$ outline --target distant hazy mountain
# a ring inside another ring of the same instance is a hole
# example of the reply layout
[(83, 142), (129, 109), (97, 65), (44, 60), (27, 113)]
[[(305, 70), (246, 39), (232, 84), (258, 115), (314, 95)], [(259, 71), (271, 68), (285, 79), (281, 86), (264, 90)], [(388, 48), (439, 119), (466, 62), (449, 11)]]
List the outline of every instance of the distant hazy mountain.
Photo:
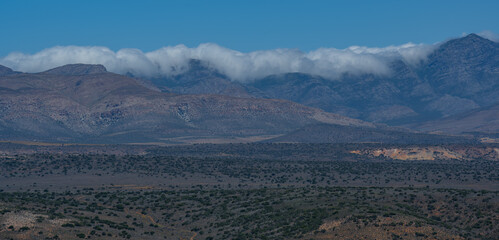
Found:
[(375, 127), (373, 124), (345, 117), (288, 101), (250, 98), (241, 98), (219, 95), (181, 95), (156, 91), (147, 88), (132, 78), (108, 72), (102, 65), (73, 64), (60, 67), (45, 72), (32, 74), (13, 72), (3, 66), (0, 78), (0, 138), (6, 140), (32, 140), (98, 142), (133, 142), (160, 141), (167, 142), (174, 137), (241, 137), (283, 134), (310, 124), (323, 123), (358, 126)]
[(487, 105), (499, 101), (498, 87), (499, 81), (499, 43), (490, 41), (474, 34), (471, 34), (463, 38), (451, 40), (443, 44), (428, 57), (428, 61), (420, 71), (423, 79), (431, 85), (436, 94), (448, 94), (456, 97), (469, 99), (475, 101), (477, 105)]
[[(330, 79), (303, 73), (290, 73), (270, 76), (245, 84), (234, 82), (222, 74), (198, 61), (192, 61), (190, 70), (181, 75), (172, 78), (156, 79), (153, 82), (167, 92), (194, 94), (221, 94), (230, 96), (285, 99), (327, 111), (367, 121), (386, 123), (392, 125), (416, 126), (417, 124), (448, 117), (493, 105), (499, 102), (499, 43), (491, 41), (474, 34), (448, 41), (442, 44), (423, 61), (415, 66), (399, 60), (389, 64), (392, 74), (388, 76), (379, 76), (371, 74), (357, 75), (345, 74), (338, 79)], [(450, 132), (461, 132), (458, 128)]]
[(391, 63), (392, 76), (388, 77), (369, 75), (354, 76), (344, 75), (341, 79), (333, 81), (316, 76), (297, 73), (266, 77), (251, 84), (271, 97), (286, 99), (364, 120), (392, 124), (418, 122), (445, 117), (494, 104), (499, 101), (499, 44), (472, 34), (462, 38), (451, 40), (443, 44), (428, 56), (427, 60), (415, 67), (400, 61)]

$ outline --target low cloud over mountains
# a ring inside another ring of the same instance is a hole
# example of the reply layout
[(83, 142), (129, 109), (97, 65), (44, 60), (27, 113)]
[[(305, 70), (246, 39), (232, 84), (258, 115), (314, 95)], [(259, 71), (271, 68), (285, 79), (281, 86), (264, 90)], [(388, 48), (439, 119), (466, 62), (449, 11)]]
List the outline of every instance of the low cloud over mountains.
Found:
[(147, 77), (156, 77), (177, 75), (189, 69), (189, 59), (199, 59), (235, 81), (247, 82), (270, 75), (293, 72), (298, 72), (322, 76), (330, 79), (334, 79), (345, 73), (357, 75), (362, 74), (388, 75), (391, 73), (388, 64), (395, 60), (402, 60), (410, 65), (416, 65), (425, 58), (438, 44), (430, 45), (408, 43), (403, 45), (380, 48), (373, 48), (354, 46), (345, 49), (323, 48), (308, 52), (303, 52), (296, 49), (277, 49), (244, 53), (233, 50), (211, 43), (207, 43), (191, 48), (181, 45), (164, 47), (154, 51), (145, 53), (138, 49), (122, 49), (115, 52), (106, 47), (59, 46), (43, 50), (34, 54), (12, 53), (5, 57), (0, 59), (0, 64), (21, 72), (41, 72), (61, 65), (77, 63), (96, 64), (103, 64), (109, 71), (121, 74), (131, 73), (136, 76)]
[[(295, 50), (278, 50), (242, 53), (223, 48), (213, 44), (207, 44), (191, 49), (184, 46), (170, 47), (147, 53), (131, 49), (114, 52), (106, 48), (92, 47), (57, 47), (32, 55), (12, 54), (1, 60), (16, 70), (42, 72), (25, 74), (0, 65), (0, 136), (9, 139), (55, 139), (59, 141), (83, 140), (88, 142), (109, 140), (118, 142), (163, 141), (177, 142), (179, 137), (222, 139), (229, 137), (266, 139), (285, 134), (295, 134), (281, 141), (311, 141), (320, 135), (326, 143), (350, 134), (357, 141), (405, 142), (418, 138), (409, 131), (402, 132), (399, 128), (387, 129), (385, 124), (426, 131), (441, 131), (454, 134), (463, 133), (495, 138), (497, 131), (499, 88), (499, 44), (474, 34), (470, 34), (461, 38), (450, 40), (437, 45), (410, 45), (382, 48), (351, 47), (347, 49), (321, 49), (306, 53)], [(102, 65), (72, 64), (45, 71), (45, 67), (55, 64), (88, 61), (105, 64), (111, 71), (146, 77), (141, 79), (110, 73)], [(311, 72), (332, 77), (338, 74), (349, 73), (339, 76), (338, 81), (308, 73)], [(317, 125), (323, 123), (341, 125), (336, 127)], [(424, 52), (434, 48), (430, 53)]]

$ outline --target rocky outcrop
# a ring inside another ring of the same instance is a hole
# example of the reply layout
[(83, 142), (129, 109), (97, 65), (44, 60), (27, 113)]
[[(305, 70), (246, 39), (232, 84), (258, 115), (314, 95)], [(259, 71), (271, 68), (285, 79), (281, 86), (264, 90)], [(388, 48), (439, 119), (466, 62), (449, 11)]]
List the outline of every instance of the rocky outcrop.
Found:
[(498, 161), (499, 159), (499, 149), (492, 147), (475, 147), (469, 146), (459, 147), (459, 144), (454, 146), (446, 147), (433, 146), (431, 147), (421, 147), (417, 146), (411, 147), (399, 147), (374, 149), (352, 150), (351, 153), (361, 155), (366, 155), (376, 157), (383, 157), (398, 160), (423, 160), (427, 161), (440, 160), (465, 160), (480, 159)]

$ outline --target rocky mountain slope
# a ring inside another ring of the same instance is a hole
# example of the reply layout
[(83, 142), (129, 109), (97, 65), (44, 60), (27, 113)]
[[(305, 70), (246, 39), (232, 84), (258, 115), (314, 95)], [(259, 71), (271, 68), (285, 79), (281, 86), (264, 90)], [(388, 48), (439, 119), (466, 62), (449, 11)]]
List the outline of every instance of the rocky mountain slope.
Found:
[(428, 56), (428, 59), (417, 66), (412, 66), (400, 61), (391, 62), (392, 75), (388, 76), (363, 75), (359, 76), (345, 75), (340, 79), (336, 80), (325, 79), (318, 76), (295, 73), (269, 77), (256, 81), (252, 85), (270, 96), (294, 101), (326, 110), (369, 121), (399, 124), (432, 120), (454, 115), (494, 104), (499, 101), (499, 44), (472, 34), (465, 37), (448, 41), (444, 43)]
[(344, 125), (375, 127), (373, 124), (345, 117), (288, 101), (248, 98), (240, 98), (218, 95), (180, 95), (155, 91), (142, 85), (133, 78), (107, 72), (102, 65), (91, 65), (76, 64), (59, 67), (45, 72), (32, 74), (12, 72), (9, 68), (2, 68), (5, 73), (0, 76), (0, 138), (7, 139), (95, 142), (128, 142), (161, 141), (166, 142), (175, 137), (222, 137), (235, 136), (242, 137), (262, 135), (282, 134), (310, 124), (319, 123), (328, 123)]
[[(367, 74), (360, 75), (344, 74), (338, 79), (327, 79), (323, 77), (301, 73), (292, 73), (273, 75), (244, 84), (233, 81), (222, 74), (198, 61), (193, 61), (189, 70), (179, 76), (161, 79), (155, 79), (154, 83), (160, 86), (168, 92), (203, 94), (221, 94), (233, 96), (279, 99), (284, 99), (354, 118), (393, 125), (415, 126), (419, 123), (445, 118), (478, 109), (491, 106), (499, 102), (499, 44), (474, 34), (444, 42), (423, 61), (415, 65), (399, 60), (390, 63), (391, 74), (386, 76)], [(462, 132), (468, 129), (463, 129), (451, 132)]]
[(338, 80), (302, 73), (290, 73), (270, 76), (247, 83), (233, 81), (199, 60), (191, 60), (189, 69), (176, 76), (151, 79), (139, 79), (108, 72), (102, 65), (71, 64), (39, 73), (21, 73), (0, 65), (0, 138), (11, 140), (34, 140), (94, 142), (179, 142), (191, 141), (184, 139), (251, 138), (253, 142), (279, 136), (268, 141), (315, 142), (420, 142), (430, 141), (461, 142), (453, 138), (418, 133), (371, 123), (375, 122), (402, 126), (423, 131), (434, 131), (456, 134), (468, 132), (490, 136), (498, 133), (499, 97), (499, 44), (472, 34), (465, 37), (448, 41), (442, 44), (428, 56), (427, 60), (415, 65), (398, 60), (390, 63), (391, 75), (383, 76), (368, 74), (361, 75), (343, 74)]

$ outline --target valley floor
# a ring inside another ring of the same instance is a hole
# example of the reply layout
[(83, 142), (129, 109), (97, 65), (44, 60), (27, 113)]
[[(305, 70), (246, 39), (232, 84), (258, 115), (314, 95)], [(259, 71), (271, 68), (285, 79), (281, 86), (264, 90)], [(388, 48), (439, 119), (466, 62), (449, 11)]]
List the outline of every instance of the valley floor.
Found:
[(242, 144), (217, 145), (211, 144), (169, 147), (121, 146), (36, 146), (24, 147), (4, 146), (0, 164), (0, 239), (332, 239), (493, 239), (499, 235), (499, 162), (494, 154), (495, 145), (466, 146), (460, 145), (438, 146), (407, 146), (364, 144)]

